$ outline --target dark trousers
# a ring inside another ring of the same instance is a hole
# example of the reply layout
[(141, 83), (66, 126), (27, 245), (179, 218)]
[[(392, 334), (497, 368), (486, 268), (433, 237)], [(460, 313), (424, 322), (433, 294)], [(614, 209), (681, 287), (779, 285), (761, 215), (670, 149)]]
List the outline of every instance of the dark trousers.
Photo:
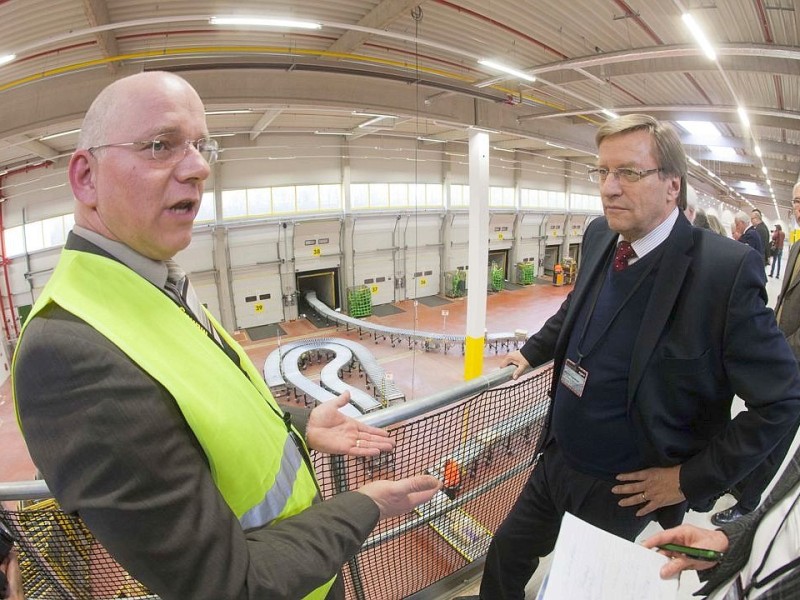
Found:
[(563, 513), (567, 511), (596, 526), (629, 540), (634, 540), (650, 521), (654, 519), (656, 512), (641, 518), (634, 515), (639, 507), (619, 507), (617, 503), (622, 498), (609, 491), (616, 484), (577, 472), (567, 465), (556, 442), (550, 442), (513, 507), (496, 532), (488, 550), (479, 597), (484, 600), (524, 600), (524, 588), (538, 566), (540, 557), (547, 555), (553, 550), (559, 531)]

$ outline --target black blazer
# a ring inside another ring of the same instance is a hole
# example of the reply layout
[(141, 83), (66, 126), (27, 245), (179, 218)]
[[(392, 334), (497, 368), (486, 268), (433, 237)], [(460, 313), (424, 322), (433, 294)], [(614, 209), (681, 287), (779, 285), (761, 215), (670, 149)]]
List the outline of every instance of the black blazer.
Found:
[(738, 241), (751, 247), (763, 256), (765, 253), (764, 243), (757, 229), (753, 227), (749, 227), (742, 234)]
[[(772, 310), (766, 307), (765, 275), (761, 256), (745, 245), (703, 229), (693, 228), (681, 213), (664, 246), (651, 295), (634, 347), (626, 397), (630, 417), (639, 431), (636, 441), (648, 465), (663, 467), (681, 464), (680, 485), (692, 509), (709, 511), (715, 499), (756, 467), (797, 420), (800, 413), (800, 373), (793, 355), (777, 327)], [(604, 217), (588, 225), (583, 242), (583, 257), (575, 287), (556, 314), (520, 350), (531, 366), (554, 359), (553, 398), (570, 336), (581, 306), (603, 273), (619, 234), (610, 230)], [(730, 420), (733, 394), (739, 395), (749, 408)]]

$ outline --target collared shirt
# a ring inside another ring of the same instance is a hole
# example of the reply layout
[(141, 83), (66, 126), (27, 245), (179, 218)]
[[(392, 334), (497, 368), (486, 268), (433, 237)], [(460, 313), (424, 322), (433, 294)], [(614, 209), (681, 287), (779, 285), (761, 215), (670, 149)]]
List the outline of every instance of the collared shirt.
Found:
[[(679, 215), (679, 210), (676, 206), (665, 220), (645, 236), (630, 243), (637, 256), (628, 259), (628, 264), (631, 265), (656, 248), (667, 239), (675, 224)], [(625, 239), (621, 234), (618, 238), (617, 244)]]
[(95, 232), (74, 224), (73, 229), (74, 233), (92, 243), (115, 258), (145, 279), (160, 289), (164, 289), (167, 281), (168, 270), (165, 262), (151, 259), (142, 255), (123, 243), (109, 239)]

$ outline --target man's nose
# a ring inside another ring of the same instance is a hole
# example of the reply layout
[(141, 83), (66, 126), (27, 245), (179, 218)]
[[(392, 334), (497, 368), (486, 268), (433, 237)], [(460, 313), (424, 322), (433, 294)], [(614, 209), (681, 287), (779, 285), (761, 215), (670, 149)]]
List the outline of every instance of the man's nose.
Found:
[(609, 172), (605, 180), (600, 182), (600, 188), (601, 194), (606, 195), (615, 195), (621, 192), (621, 185), (620, 180), (613, 172)]

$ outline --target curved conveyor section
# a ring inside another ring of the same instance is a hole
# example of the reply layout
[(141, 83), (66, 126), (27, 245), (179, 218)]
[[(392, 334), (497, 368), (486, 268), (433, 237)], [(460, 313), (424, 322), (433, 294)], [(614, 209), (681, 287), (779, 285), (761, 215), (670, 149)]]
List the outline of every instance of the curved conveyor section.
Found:
[[(450, 347), (460, 346), (463, 354), (465, 343), (465, 336), (432, 332), (423, 332), (409, 329), (390, 327), (354, 318), (332, 309), (319, 300), (314, 291), (308, 291), (305, 295), (306, 301), (316, 312), (331, 322), (343, 326), (348, 330), (355, 329), (361, 338), (365, 333), (373, 336), (375, 343), (382, 339), (388, 338), (393, 348), (397, 342), (407, 341), (409, 349), (418, 345), (426, 350), (436, 350), (440, 348), (446, 353)], [(506, 350), (516, 349), (526, 341), (527, 335), (508, 332), (486, 334), (485, 345), (496, 351), (502, 348)]]
[[(341, 410), (347, 414), (355, 416), (375, 410), (394, 401), (405, 400), (404, 395), (387, 375), (371, 353), (362, 345), (350, 340), (338, 338), (322, 338), (293, 341), (286, 343), (271, 353), (266, 359), (263, 372), (266, 383), (276, 397), (287, 394), (290, 388), (297, 394), (317, 402), (327, 401), (348, 390), (351, 396), (350, 404)], [(368, 385), (372, 386), (374, 393), (382, 402), (359, 388), (353, 387), (342, 380), (341, 371), (352, 369), (354, 365), (364, 371)], [(301, 371), (300, 366), (323, 357), (333, 359), (320, 372), (320, 385), (308, 379)]]

